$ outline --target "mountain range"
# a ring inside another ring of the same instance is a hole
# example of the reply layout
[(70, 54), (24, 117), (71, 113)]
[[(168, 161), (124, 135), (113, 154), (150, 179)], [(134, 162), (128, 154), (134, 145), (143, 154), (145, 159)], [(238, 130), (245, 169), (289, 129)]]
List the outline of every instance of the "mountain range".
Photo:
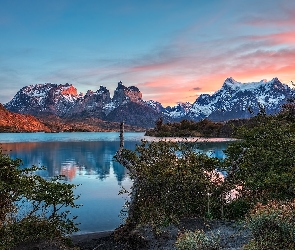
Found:
[(202, 94), (196, 99), (194, 103), (179, 103), (173, 107), (164, 107), (158, 102), (152, 100), (146, 101), (142, 99), (142, 94), (138, 88), (134, 86), (126, 87), (120, 80), (112, 98), (109, 90), (105, 87), (101, 86), (97, 91), (88, 90), (86, 94), (78, 93), (76, 88), (71, 84), (60, 84), (60, 85), (49, 83), (25, 86), (17, 92), (13, 99), (4, 105), (6, 109), (12, 112), (36, 116), (46, 123), (49, 116), (51, 121), (54, 117), (63, 121), (80, 122), (87, 124), (91, 121), (93, 126), (97, 120), (108, 124), (117, 123), (123, 121), (128, 125), (133, 126), (129, 129), (142, 128), (149, 128), (154, 127), (155, 121), (161, 117), (167, 122), (179, 121), (185, 119), (197, 121), (207, 118), (214, 121), (225, 121), (231, 119), (248, 118), (254, 115), (263, 107), (267, 114), (273, 114), (279, 112), (282, 104), (295, 97), (295, 91), (285, 84), (274, 78), (270, 81), (263, 80), (259, 82), (245, 83), (238, 82), (231, 78), (227, 78), (220, 89), (211, 95), (207, 94)]

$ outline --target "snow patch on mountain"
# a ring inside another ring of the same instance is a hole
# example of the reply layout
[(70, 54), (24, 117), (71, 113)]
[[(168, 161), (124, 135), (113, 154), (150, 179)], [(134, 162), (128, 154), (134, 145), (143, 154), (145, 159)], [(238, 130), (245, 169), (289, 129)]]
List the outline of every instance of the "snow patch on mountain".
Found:
[(190, 111), (192, 107), (192, 104), (188, 102), (184, 102), (184, 103), (179, 102), (176, 106), (172, 107), (167, 107), (168, 114), (171, 118), (178, 119), (185, 117)]
[(277, 113), (281, 106), (290, 96), (294, 96), (294, 92), (286, 85), (281, 83), (278, 78), (274, 78), (270, 81), (262, 80), (258, 82), (243, 83), (236, 81), (231, 77), (226, 79), (221, 89), (217, 91), (212, 95), (201, 95), (193, 104), (191, 110), (188, 115), (191, 119), (198, 120), (206, 117), (218, 120), (218, 119), (223, 120), (229, 118), (245, 118), (250, 116), (250, 112), (246, 113), (249, 107), (256, 111), (258, 111), (262, 105), (269, 113)]

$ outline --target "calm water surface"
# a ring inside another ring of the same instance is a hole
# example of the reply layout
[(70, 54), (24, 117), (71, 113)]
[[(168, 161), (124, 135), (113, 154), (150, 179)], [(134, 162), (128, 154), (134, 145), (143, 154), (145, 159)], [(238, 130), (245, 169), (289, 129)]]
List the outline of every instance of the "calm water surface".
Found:
[[(128, 171), (121, 165), (112, 159), (119, 147), (119, 133), (113, 132), (108, 132), (84, 133), (80, 133), (0, 133), (0, 146), (4, 152), (8, 154), (13, 158), (19, 158), (23, 160), (23, 167), (29, 167), (33, 165), (40, 166), (45, 166), (46, 170), (39, 171), (38, 174), (46, 178), (61, 174), (66, 176), (66, 181), (73, 184), (82, 184), (76, 188), (75, 193), (81, 195), (77, 203), (84, 206), (73, 210), (71, 214), (78, 215), (77, 222), (81, 223), (79, 227), (81, 231), (78, 233), (83, 233), (99, 231), (112, 230), (119, 226), (122, 221), (119, 216), (122, 205), (124, 204), (125, 198), (117, 194), (123, 185), (128, 190), (132, 184), (128, 176)], [(226, 148), (228, 143), (224, 140), (213, 140), (213, 142), (200, 143), (198, 147), (209, 155), (221, 158), (225, 157), (222, 151)], [(144, 133), (124, 133), (125, 147), (134, 150), (137, 143), (138, 145), (142, 139), (149, 137), (144, 137)]]

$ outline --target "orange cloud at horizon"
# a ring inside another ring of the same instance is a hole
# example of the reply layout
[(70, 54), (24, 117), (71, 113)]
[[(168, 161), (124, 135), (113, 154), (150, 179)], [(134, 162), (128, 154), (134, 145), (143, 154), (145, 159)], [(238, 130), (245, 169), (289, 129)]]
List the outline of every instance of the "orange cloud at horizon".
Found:
[(264, 39), (268, 40), (271, 44), (275, 45), (280, 44), (295, 44), (295, 31), (285, 31), (287, 32), (283, 32), (271, 34), (266, 35), (254, 36), (253, 37), (254, 40), (259, 40)]
[[(175, 106), (179, 102), (188, 102), (193, 103), (197, 99), (199, 95), (204, 94), (212, 94), (221, 88), (226, 78), (233, 77), (237, 81), (243, 83), (254, 82), (258, 82), (264, 79), (268, 81), (276, 77), (283, 83), (291, 86), (291, 81), (295, 81), (295, 73), (293, 70), (293, 74), (290, 74), (290, 69), (292, 70), (295, 68), (291, 67), (281, 68), (279, 75), (277, 70), (277, 74), (269, 74), (268, 71), (263, 74), (263, 70), (259, 70), (251, 72), (237, 72), (227, 76), (221, 75), (216, 75), (208, 76), (200, 78), (192, 83), (191, 82), (179, 81), (176, 80), (171, 82), (174, 86), (182, 82), (179, 87), (171, 87), (171, 89), (165, 85), (161, 85), (162, 81), (156, 79), (148, 83), (147, 86), (150, 85), (158, 86), (156, 88), (161, 93), (157, 95), (155, 94), (150, 94), (144, 91), (145, 87), (139, 87), (144, 96), (143, 98), (146, 100), (152, 99), (159, 102), (164, 106)], [(193, 89), (197, 86), (201, 86), (198, 91)], [(196, 85), (195, 82), (199, 82), (201, 84)], [(287, 74), (280, 74), (284, 72)]]
[[(276, 76), (283, 83), (288, 84), (292, 81), (295, 81), (295, 61), (292, 59), (295, 58), (295, 51), (283, 50), (278, 52), (268, 51), (258, 51), (244, 55), (234, 59), (233, 65), (219, 71), (218, 69), (219, 63), (213, 68), (217, 73), (197, 74), (195, 76), (185, 77), (182, 75), (162, 75), (151, 78), (148, 82), (137, 85), (142, 92), (145, 100), (154, 99), (152, 100), (159, 101), (164, 106), (173, 106), (178, 102), (188, 102), (193, 103), (200, 94), (205, 93), (211, 94), (221, 88), (226, 78), (233, 77), (236, 81), (244, 83), (251, 82), (258, 82), (263, 79), (270, 80)], [(170, 71), (174, 71), (172, 67)]]
[[(270, 80), (276, 76), (282, 83), (288, 84), (292, 81), (295, 81), (295, 46), (288, 46), (276, 47), (278, 43), (275, 36), (259, 37), (262, 41), (261, 45), (257, 47), (252, 44), (253, 38), (249, 37), (247, 41), (250, 45), (244, 44), (235, 48), (229, 48), (227, 52), (221, 50), (212, 54), (205, 50), (198, 54), (193, 54), (185, 58), (178, 58), (180, 57), (171, 58), (171, 62), (166, 62), (142, 65), (138, 67), (130, 69), (130, 75), (136, 70), (137, 74), (142, 75), (141, 79), (148, 79), (146, 82), (137, 84), (142, 93), (145, 100), (151, 99), (160, 102), (164, 106), (173, 106), (178, 102), (188, 102), (193, 103), (200, 94), (205, 93), (211, 94), (220, 89), (226, 78), (233, 77), (236, 81), (244, 83), (251, 82), (258, 82), (263, 79)], [(295, 40), (292, 36), (289, 41)], [(266, 44), (276, 44), (268, 46)], [(272, 38), (272, 42), (268, 41)]]

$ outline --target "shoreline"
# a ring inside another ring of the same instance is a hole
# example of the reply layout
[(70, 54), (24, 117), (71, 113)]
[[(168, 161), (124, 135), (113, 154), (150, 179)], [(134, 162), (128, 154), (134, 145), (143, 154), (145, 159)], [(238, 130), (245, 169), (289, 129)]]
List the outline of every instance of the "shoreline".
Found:
[[(74, 245), (82, 250), (111, 250), (115, 249), (122, 250), (131, 249), (154, 250), (167, 249), (176, 250), (175, 245), (179, 233), (189, 230), (194, 232), (196, 230), (201, 230), (206, 233), (207, 237), (218, 236), (219, 239), (220, 249), (227, 250), (241, 250), (245, 244), (249, 243), (252, 238), (252, 234), (248, 227), (244, 223), (236, 221), (220, 220), (212, 220), (208, 221), (201, 218), (188, 217), (181, 220), (179, 225), (171, 225), (165, 228), (162, 233), (157, 236), (156, 237), (150, 227), (142, 227), (132, 231), (130, 235), (121, 236), (126, 237), (126, 241), (116, 241), (114, 238), (114, 231), (103, 231), (70, 236)], [(141, 244), (140, 248), (136, 245), (138, 247), (133, 246), (134, 242), (136, 244)]]
[(78, 234), (70, 235), (70, 237), (72, 240), (74, 244), (76, 244), (84, 242), (88, 242), (93, 240), (102, 238), (110, 236), (114, 231), (115, 230), (111, 230), (109, 231), (99, 231), (95, 232), (87, 233)]

